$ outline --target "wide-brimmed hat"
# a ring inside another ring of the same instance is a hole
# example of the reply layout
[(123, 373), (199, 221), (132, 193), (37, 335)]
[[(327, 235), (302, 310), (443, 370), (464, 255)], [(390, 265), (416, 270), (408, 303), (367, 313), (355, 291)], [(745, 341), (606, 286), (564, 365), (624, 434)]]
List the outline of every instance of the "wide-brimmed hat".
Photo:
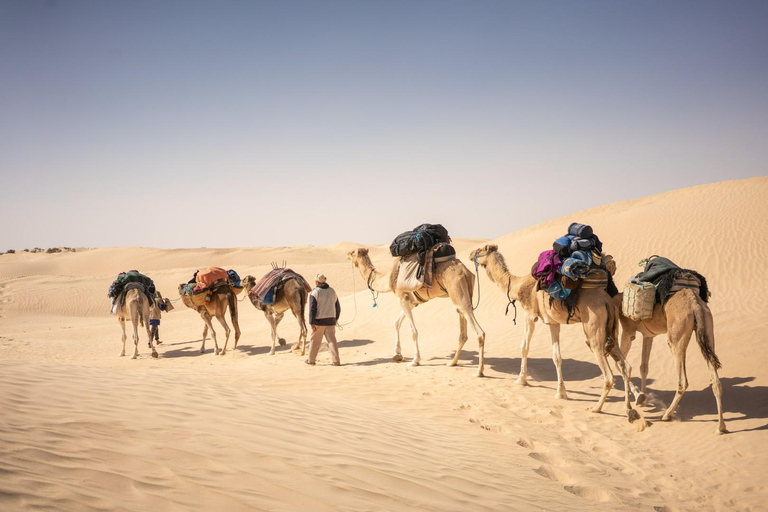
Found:
[(322, 284), (322, 283), (326, 283), (327, 279), (323, 274), (317, 274), (315, 277), (315, 281)]

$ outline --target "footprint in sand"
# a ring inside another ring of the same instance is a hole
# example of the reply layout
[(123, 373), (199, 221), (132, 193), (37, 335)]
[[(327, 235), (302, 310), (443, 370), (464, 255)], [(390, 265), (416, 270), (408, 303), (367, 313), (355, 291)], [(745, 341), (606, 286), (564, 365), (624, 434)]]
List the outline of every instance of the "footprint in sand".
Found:
[(516, 444), (524, 448), (531, 449), (535, 449), (534, 444), (532, 441), (526, 438), (519, 438)]
[(570, 466), (570, 463), (564, 459), (548, 454), (537, 452), (532, 452), (527, 455), (535, 460), (543, 463), (552, 465), (561, 468)]
[(604, 502), (610, 501), (610, 494), (598, 488), (578, 486), (574, 485), (567, 485), (563, 488), (568, 492), (591, 501)]
[(562, 484), (571, 484), (575, 481), (573, 477), (569, 474), (556, 468), (549, 466), (543, 465), (533, 471), (541, 476)]

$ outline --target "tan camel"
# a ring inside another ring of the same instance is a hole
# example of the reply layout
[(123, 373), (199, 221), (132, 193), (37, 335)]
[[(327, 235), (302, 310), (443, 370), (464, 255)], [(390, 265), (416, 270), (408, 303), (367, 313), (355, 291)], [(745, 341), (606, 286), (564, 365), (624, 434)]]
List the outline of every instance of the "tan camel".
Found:
[(248, 275), (242, 281), (245, 290), (255, 308), (262, 311), (270, 325), (271, 330), (272, 344), (270, 355), (275, 355), (276, 339), (282, 347), (286, 344), (286, 340), (277, 336), (277, 327), (283, 318), (285, 312), (290, 309), (299, 322), (300, 334), (298, 342), (294, 347), (296, 349), (301, 348), (301, 356), (305, 355), (307, 336), (308, 332), (305, 320), (305, 310), (307, 302), (308, 294), (304, 285), (295, 279), (288, 280), (276, 291), (274, 302), (270, 304), (263, 304), (256, 297), (250, 296), (250, 292), (257, 282), (255, 277)]
[[(641, 390), (638, 399), (638, 405), (645, 401), (646, 381), (652, 344), (655, 336), (666, 333), (669, 347), (675, 360), (678, 376), (678, 385), (675, 397), (662, 417), (662, 421), (669, 421), (688, 386), (686, 367), (686, 351), (692, 335), (695, 330), (697, 340), (709, 370), (712, 389), (716, 400), (718, 412), (718, 434), (727, 433), (722, 410), (722, 389), (718, 371), (721, 365), (715, 353), (715, 346), (712, 314), (708, 306), (694, 290), (684, 289), (675, 293), (668, 299), (663, 307), (657, 303), (654, 307), (652, 319), (637, 322), (621, 314), (620, 321), (622, 326), (621, 349), (625, 356), (628, 352), (638, 331), (643, 337), (642, 356), (640, 369), (641, 381)], [(614, 302), (621, 312), (622, 293), (614, 297)]]
[(121, 357), (126, 355), (125, 350), (125, 346), (127, 337), (125, 327), (125, 321), (129, 318), (133, 326), (133, 339), (135, 346), (134, 354), (131, 359), (135, 359), (139, 356), (138, 349), (138, 340), (139, 342), (138, 330), (139, 324), (146, 328), (149, 341), (149, 347), (152, 351), (152, 357), (157, 358), (158, 354), (153, 344), (150, 332), (149, 319), (149, 301), (145, 294), (135, 287), (126, 291), (122, 306), (116, 311), (117, 317), (122, 329), (122, 350), (118, 356)]
[(527, 386), (527, 359), (535, 322), (540, 319), (549, 326), (552, 344), (552, 356), (557, 372), (558, 384), (555, 398), (567, 399), (563, 376), (559, 337), (561, 324), (572, 323), (581, 323), (589, 346), (595, 357), (604, 379), (603, 393), (592, 412), (600, 412), (608, 395), (614, 384), (614, 376), (608, 362), (607, 353), (613, 357), (625, 382), (625, 408), (630, 422), (640, 419), (639, 430), (645, 429), (645, 421), (631, 406), (629, 389), (631, 368), (624, 358), (616, 342), (618, 338), (619, 312), (606, 291), (601, 289), (585, 289), (581, 291), (575, 310), (569, 321), (567, 309), (561, 301), (550, 301), (549, 295), (543, 290), (536, 291), (536, 279), (531, 276), (517, 277), (510, 273), (497, 245), (487, 245), (470, 253), (470, 258), (485, 269), (489, 278), (511, 299), (519, 302), (523, 310), (524, 336), (521, 345), (521, 371), (516, 383)]
[[(230, 334), (231, 331), (226, 321), (225, 315), (228, 307), (230, 311), (231, 318), (235, 331), (234, 351), (237, 347), (241, 332), (239, 327), (238, 316), (237, 302), (235, 294), (229, 285), (223, 285), (215, 288), (210, 296), (210, 301), (203, 306), (197, 306), (193, 303), (192, 298), (181, 292), (186, 283), (183, 283), (178, 286), (180, 296), (184, 304), (188, 307), (198, 312), (205, 323), (200, 351), (200, 353), (204, 353), (207, 334), (209, 327), (211, 332), (215, 347), (214, 355), (225, 355)], [(216, 317), (225, 330), (226, 336), (223, 349), (219, 352), (215, 330), (213, 328), (212, 321), (212, 317)]]
[(482, 377), (484, 370), (484, 348), (485, 334), (474, 316), (472, 305), (473, 289), (475, 276), (456, 258), (437, 263), (432, 288), (422, 288), (414, 292), (408, 292), (397, 289), (396, 285), (400, 259), (396, 259), (390, 272), (384, 273), (377, 271), (370, 260), (367, 248), (358, 248), (348, 253), (347, 257), (357, 268), (367, 283), (369, 289), (379, 292), (394, 292), (400, 301), (401, 312), (395, 323), (395, 352), (392, 360), (402, 361), (400, 338), (400, 328), (404, 319), (408, 318), (411, 330), (415, 353), (410, 366), (419, 366), (421, 358), (418, 343), (418, 333), (413, 318), (412, 309), (420, 304), (435, 298), (449, 297), (459, 313), (460, 329), (459, 344), (454, 357), (447, 366), (457, 366), (461, 351), (467, 339), (467, 322), (469, 321), (477, 337), (479, 348), (479, 361), (478, 370), (475, 376)]

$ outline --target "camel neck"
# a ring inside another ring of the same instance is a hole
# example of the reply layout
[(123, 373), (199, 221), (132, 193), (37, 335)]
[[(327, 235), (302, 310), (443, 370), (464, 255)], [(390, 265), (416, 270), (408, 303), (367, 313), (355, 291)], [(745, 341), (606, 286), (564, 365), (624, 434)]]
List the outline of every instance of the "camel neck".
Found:
[(367, 255), (360, 259), (359, 269), (362, 276), (366, 281), (366, 286), (375, 291), (383, 291), (381, 292), (391, 291), (387, 279), (381, 279), (385, 276), (376, 270), (368, 256)]
[(505, 293), (509, 292), (510, 299), (518, 299), (518, 292), (521, 284), (524, 278), (513, 275), (508, 270), (502, 255), (497, 252), (492, 252), (487, 258), (486, 271), (490, 279)]

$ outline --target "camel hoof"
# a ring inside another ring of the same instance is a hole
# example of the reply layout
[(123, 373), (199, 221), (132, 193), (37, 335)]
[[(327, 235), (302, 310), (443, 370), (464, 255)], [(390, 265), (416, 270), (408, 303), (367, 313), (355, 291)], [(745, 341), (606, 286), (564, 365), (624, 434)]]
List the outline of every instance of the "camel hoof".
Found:
[(521, 378), (519, 376), (519, 378), (515, 380), (515, 385), (524, 386), (528, 386), (528, 384), (527, 379)]
[(646, 395), (643, 393), (642, 393), (636, 398), (635, 405), (637, 406), (641, 406), (645, 404), (646, 402)]
[(278, 341), (280, 346), (285, 346), (286, 344), (286, 340), (283, 338), (279, 338)]
[(270, 355), (275, 355), (275, 351), (276, 350), (272, 349), (269, 354)]
[(567, 400), (567, 394), (563, 391), (564, 392), (559, 392), (555, 393), (554, 398), (557, 399)]
[(139, 356), (135, 354), (130, 358), (133, 360), (137, 359), (138, 357)]
[(126, 355), (125, 352), (122, 352), (118, 354), (118, 357), (124, 357)]
[(402, 355), (400, 354), (395, 354), (392, 359), (396, 362), (402, 362), (404, 359)]
[(408, 364), (410, 365), (408, 366), (415, 367), (420, 365), (420, 362), (416, 360), (415, 360)]
[(671, 421), (672, 417), (673, 416), (669, 415), (665, 414), (662, 418), (662, 421)]
[(591, 412), (592, 413), (601, 413), (601, 407), (594, 407), (588, 410)]
[(484, 377), (484, 373), (482, 372), (477, 372), (473, 374), (473, 377), (480, 378)]
[(724, 427), (719, 427), (718, 430), (716, 430), (715, 434), (720, 435), (726, 434), (730, 432), (723, 426)]

